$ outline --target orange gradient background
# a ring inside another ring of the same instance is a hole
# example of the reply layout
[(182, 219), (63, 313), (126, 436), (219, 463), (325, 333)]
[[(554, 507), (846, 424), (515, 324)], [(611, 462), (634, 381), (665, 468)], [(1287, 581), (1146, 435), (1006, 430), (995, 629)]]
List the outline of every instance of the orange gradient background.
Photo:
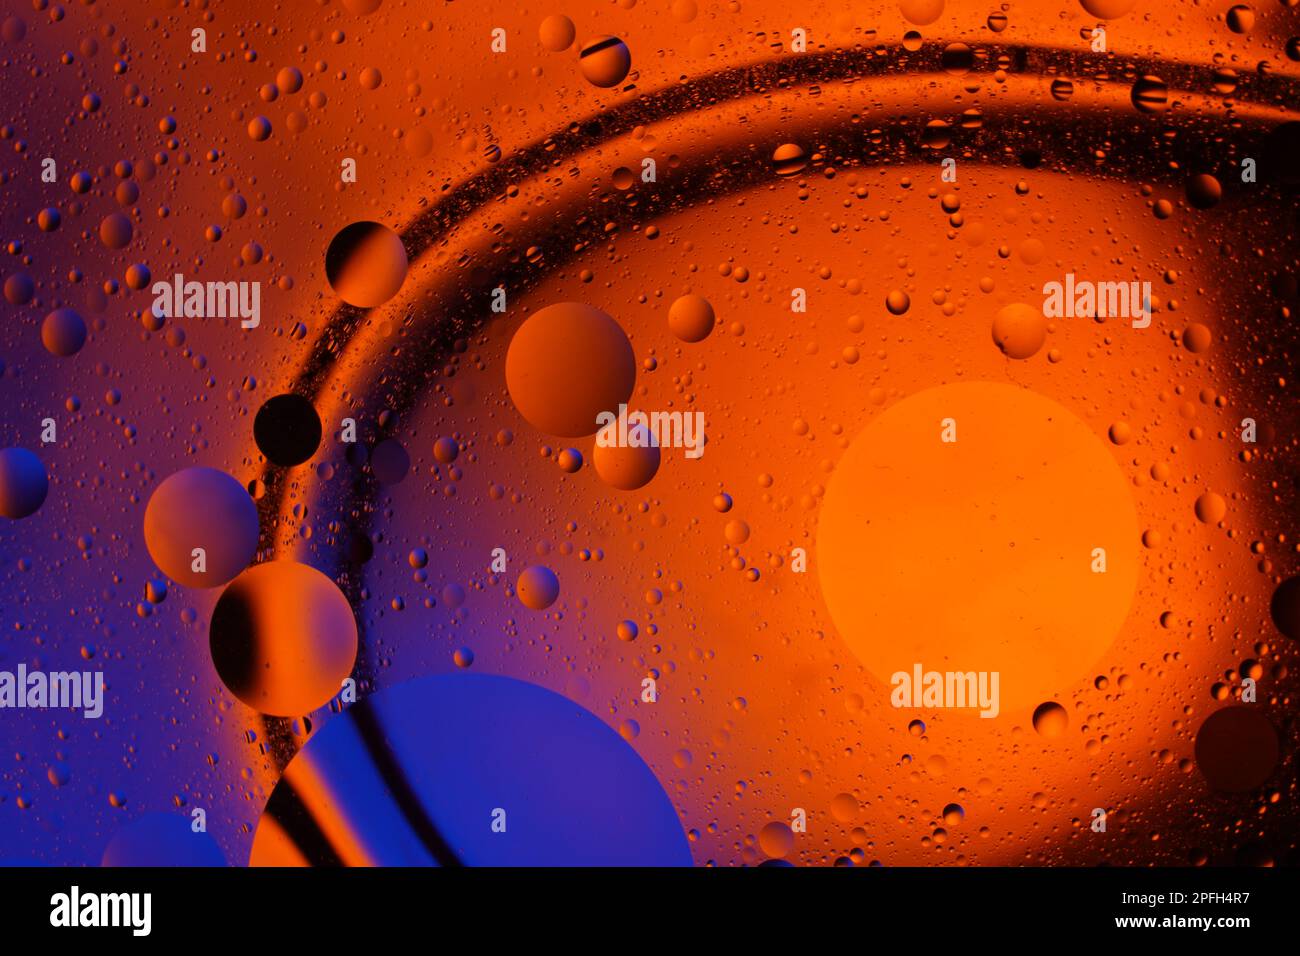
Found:
[[(1142, 2), (1108, 25), (1109, 53), (1094, 57), (1082, 35), (1100, 22), (1075, 0), (951, 1), (926, 25), (896, 2), (783, 4), (756, 0), (622, 0), (582, 6), (333, 2), (68, 4), (62, 20), (24, 7), (26, 37), (5, 54), (45, 73), (18, 98), (30, 172), (50, 150), (97, 177), (83, 216), (46, 235), (29, 228), (45, 200), (7, 199), (6, 223), (28, 229), (46, 299), (86, 301), (92, 339), (80, 356), (27, 373), (26, 418), (83, 395), (77, 425), (103, 449), (50, 452), (84, 500), (51, 511), (41, 540), (118, 542), (85, 586), (20, 602), (50, 641), (73, 607), (88, 615), (112, 572), (134, 589), (150, 572), (132, 499), (148, 500), (144, 478), (204, 462), (252, 485), (263, 515), (260, 558), (296, 558), (339, 580), (359, 619), (363, 692), (457, 666), (455, 653), (472, 648), (474, 670), (518, 677), (564, 694), (616, 728), (649, 764), (678, 811), (697, 864), (943, 865), (1277, 863), (1295, 858), (1295, 646), (1269, 620), (1275, 584), (1296, 572), (1295, 198), (1234, 185), (1212, 210), (1191, 205), (1174, 151), (1296, 118), (1286, 40), (1300, 32), (1294, 9), (1260, 1), (1251, 33), (1228, 30), (1225, 3)], [(129, 791), (221, 808), (226, 856), (244, 863), (261, 809), (288, 761), (321, 721), (267, 719), (232, 698), (211, 666), (205, 626), (219, 592), (191, 591), (148, 620), (121, 603), (120, 648), (145, 686), (184, 687), (180, 696), (136, 695), (134, 723), (167, 727), (175, 746), (140, 748)], [(617, 320), (636, 354), (630, 408), (704, 413), (708, 446), (698, 461), (667, 447), (654, 479), (634, 491), (610, 487), (592, 465), (595, 440), (542, 433), (515, 408), (505, 381), (511, 338), (529, 314), (559, 302), (585, 302)], [(1068, 274), (1096, 281), (1151, 281), (1155, 308), (1150, 328), (1087, 318), (1045, 320), (1043, 347), (1018, 360), (994, 344), (994, 316)], [(1196, 728), (1238, 694), (1242, 675), (1258, 675), (1261, 707), (1284, 741), (1268, 783), (1238, 796), (1213, 792), (1193, 760)], [(101, 288), (139, 260), (155, 275), (262, 281), (262, 327), (198, 319), (151, 324), (148, 292)], [(367, 311), (346, 307), (325, 276), (325, 250), (340, 228), (367, 219), (399, 232), (411, 261), (399, 293)], [(1001, 715), (890, 707), (888, 675), (915, 662), (936, 670), (1000, 670)], [(266, 398), (292, 389), (311, 395), (325, 427), (321, 451), (301, 467), (270, 469), (252, 439), (252, 417)], [(337, 433), (344, 417), (403, 440), (411, 476), (366, 498), (350, 483)], [(137, 233), (126, 252), (106, 251), (91, 234), (113, 204), (113, 163), (162, 156), (131, 213)], [(584, 79), (577, 47), (602, 34), (627, 42), (633, 71), (614, 89)], [(668, 310), (687, 293), (708, 299), (718, 321), (701, 343), (674, 336)], [(519, 571), (538, 562), (556, 571), (561, 596), (545, 611), (524, 607), (512, 590)], [(75, 104), (93, 87), (105, 99), (93, 134), (37, 118), (43, 101)], [(1129, 91), (1152, 62), (1171, 64), (1166, 112), (1140, 113)], [(537, 37), (552, 13), (575, 21), (576, 46), (553, 53)], [(1066, 711), (1061, 732), (1035, 731), (1033, 709), (1054, 700)], [(114, 831), (114, 809), (95, 798), (86, 843)], [(0, 808), (18, 839), (37, 844), (41, 819)], [(804, 167), (778, 176), (771, 155), (787, 142), (803, 149)], [(343, 560), (356, 527), (376, 544), (364, 567)], [(971, 68), (943, 69), (941, 54), (954, 41), (974, 48)], [(1201, 520), (1195, 503), (1208, 492), (1224, 500), (1222, 520)], [(270, 93), (285, 67), (303, 72), (301, 91)], [(98, 473), (137, 476), (124, 492), (97, 489)], [(66, 789), (36, 806), (78, 813)], [(957, 445), (938, 443), (941, 417), (957, 419)], [(432, 452), (443, 436), (460, 443), (454, 465)], [(949, 124), (935, 149), (919, 147), (932, 121)], [(1213, 70), (1234, 70), (1238, 88), (1216, 92)], [(808, 833), (785, 832), (795, 807), (807, 811)], [(491, 312), (489, 290), (506, 283), (506, 313)], [(208, 30), (207, 54), (190, 53), (191, 28)], [(1091, 573), (1092, 547), (1107, 548), (1108, 573)], [(507, 575), (488, 570), (496, 547), (511, 556)], [(1088, 830), (1095, 807), (1110, 815), (1105, 836)], [(1257, 445), (1239, 439), (1246, 417), (1260, 423)], [(808, 31), (807, 54), (790, 51), (793, 28)], [(269, 139), (248, 136), (255, 116), (270, 120)], [(431, 557), (422, 577), (407, 558), (418, 547)], [(640, 702), (645, 677), (657, 680), (658, 702)], [(586, 462), (572, 473), (559, 465), (570, 447)], [(901, 315), (885, 306), (894, 290), (911, 302)], [(941, 180), (943, 157), (956, 158), (957, 181)], [(506, 30), (506, 52), (491, 52), (493, 28)]]

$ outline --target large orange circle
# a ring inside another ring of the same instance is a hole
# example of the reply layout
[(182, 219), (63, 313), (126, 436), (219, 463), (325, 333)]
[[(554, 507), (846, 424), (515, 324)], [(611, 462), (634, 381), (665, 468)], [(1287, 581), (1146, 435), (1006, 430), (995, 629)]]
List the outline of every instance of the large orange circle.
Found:
[[(998, 671), (1003, 715), (1068, 691), (1102, 657), (1123, 624), (1134, 595), (1138, 570), (1138, 526), (1129, 486), (1106, 445), (1086, 424), (1055, 402), (1029, 390), (993, 383), (958, 383), (931, 388), (889, 407), (856, 437), (833, 472), (820, 515), (816, 560), (824, 596), (837, 630), (868, 669), (887, 685), (894, 674), (921, 664), (925, 671)], [(1094, 549), (1104, 549), (1105, 572), (1098, 573), (1099, 557)], [(943, 441), (948, 418), (956, 441)]]

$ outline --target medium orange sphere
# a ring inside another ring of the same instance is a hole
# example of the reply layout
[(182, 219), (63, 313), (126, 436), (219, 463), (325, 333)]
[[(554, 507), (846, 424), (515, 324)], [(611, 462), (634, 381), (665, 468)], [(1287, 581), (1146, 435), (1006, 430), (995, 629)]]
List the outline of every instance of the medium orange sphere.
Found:
[(635, 490), (645, 486), (654, 478), (660, 466), (661, 454), (659, 447), (655, 444), (649, 430), (644, 425), (637, 424), (628, 426), (629, 445), (608, 445), (598, 442), (593, 452), (592, 461), (597, 474), (605, 484), (617, 489), (627, 491)]
[(354, 666), (359, 636), (351, 605), (331, 579), (308, 565), (288, 560), (279, 560), (252, 566), (225, 588), (213, 611), (209, 632), (212, 661), (224, 685), (242, 702), (261, 713), (289, 717), (305, 715), (331, 701)]
[(712, 305), (703, 296), (689, 294), (680, 297), (672, 305), (669, 310), (668, 320), (669, 328), (676, 337), (688, 343), (698, 343), (708, 337), (714, 327), (715, 315)]
[(538, 430), (561, 437), (579, 437), (595, 433), (599, 427), (598, 416), (604, 412), (614, 412), (630, 398), (636, 378), (635, 355), (624, 331), (614, 319), (598, 309), (582, 303), (568, 302), (547, 306), (527, 318), (514, 335), (507, 352), (505, 372), (508, 394), (523, 417)]

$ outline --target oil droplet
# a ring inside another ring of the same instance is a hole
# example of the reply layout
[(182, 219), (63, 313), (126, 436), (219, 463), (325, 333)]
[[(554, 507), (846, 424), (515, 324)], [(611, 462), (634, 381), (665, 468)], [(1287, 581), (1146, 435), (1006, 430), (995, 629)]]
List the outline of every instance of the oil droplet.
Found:
[(1239, 793), (1253, 790), (1266, 782), (1276, 769), (1280, 755), (1278, 734), (1271, 722), (1252, 705), (1241, 705), (1215, 711), (1206, 719), (1197, 732), (1194, 747), (1195, 763), (1212, 790)]
[(1103, 20), (1117, 19), (1124, 16), (1131, 11), (1137, 0), (1080, 0), (1083, 9), (1093, 16)]
[(121, 249), (130, 243), (133, 235), (133, 227), (131, 221), (124, 213), (115, 212), (103, 217), (99, 229), (100, 239), (104, 246), (110, 249)]
[(900, 0), (899, 5), (900, 12), (907, 21), (918, 26), (923, 26), (934, 22), (942, 15), (946, 0)]
[(900, 289), (894, 289), (887, 294), (885, 302), (887, 310), (892, 314), (897, 316), (905, 314), (910, 309), (910, 298), (906, 292)]
[(1188, 181), (1186, 189), (1188, 201), (1194, 208), (1203, 210), (1211, 208), (1218, 204), (1222, 197), (1222, 187), (1218, 179), (1209, 174), (1199, 174), (1194, 176)]
[(661, 453), (649, 429), (639, 422), (628, 426), (628, 445), (597, 443), (593, 452), (593, 464), (598, 475), (607, 485), (620, 490), (629, 491), (641, 488), (653, 479), (660, 465)]
[(1218, 494), (1211, 492), (1207, 492), (1198, 497), (1195, 504), (1195, 512), (1198, 519), (1205, 524), (1216, 525), (1225, 518), (1227, 508), (1225, 500)]
[(996, 313), (992, 327), (993, 342), (1009, 358), (1021, 360), (1030, 358), (1040, 350), (1046, 341), (1047, 323), (1041, 309), (1022, 303), (1012, 303), (1002, 308)]
[(1255, 24), (1255, 14), (1252, 8), (1245, 5), (1235, 5), (1228, 10), (1225, 19), (1228, 26), (1231, 31), (1238, 34), (1244, 34), (1250, 32)]
[(1066, 101), (1072, 97), (1074, 90), (1074, 86), (1071, 81), (1063, 79), (1054, 79), (1050, 86), (1050, 91), (1053, 98), (1059, 101)]
[(794, 835), (789, 825), (781, 821), (771, 821), (760, 830), (759, 837), (759, 845), (763, 853), (772, 858), (781, 859), (788, 855), (794, 848)]
[(954, 42), (947, 45), (941, 55), (941, 65), (945, 72), (954, 76), (966, 75), (974, 65), (974, 52), (969, 45), (959, 42)]
[(1191, 352), (1199, 354), (1208, 350), (1212, 341), (1212, 334), (1208, 327), (1200, 323), (1191, 323), (1184, 332), (1182, 339), (1184, 347)]
[(621, 39), (611, 36), (599, 36), (585, 43), (580, 54), (580, 67), (583, 74), (592, 85), (602, 88), (610, 88), (616, 86), (625, 79), (631, 69), (631, 57), (629, 49)]
[(269, 461), (281, 466), (293, 466), (309, 460), (318, 448), (322, 435), (322, 426), (319, 416), (311, 402), (302, 396), (287, 393), (273, 397), (262, 405), (254, 420), (253, 431), (256, 444)]
[(552, 15), (545, 18), (541, 23), (539, 29), (539, 39), (544, 48), (552, 52), (562, 52), (572, 46), (576, 36), (575, 26), (569, 17), (561, 15)]
[(625, 333), (614, 319), (594, 307), (580, 303), (568, 302), (544, 307), (527, 318), (514, 335), (507, 351), (505, 375), (508, 392), (519, 413), (538, 430), (561, 437), (579, 437), (595, 433), (600, 426), (598, 415), (615, 411), (631, 397), (636, 375), (635, 356)]
[(1134, 83), (1131, 90), (1131, 99), (1134, 105), (1139, 111), (1147, 113), (1156, 113), (1164, 111), (1168, 105), (1168, 92), (1166, 84), (1158, 77), (1149, 74), (1139, 77)]
[(272, 128), (270, 121), (266, 116), (257, 116), (248, 123), (247, 132), (250, 139), (257, 142), (261, 142), (266, 140), (271, 136)]
[[(147, 550), (158, 567), (172, 579), (190, 587), (209, 588), (224, 585), (247, 567), (257, 548), (259, 529), (257, 509), (245, 487), (225, 472), (196, 465), (175, 473), (160, 483), (151, 495), (144, 517), (144, 533)], [(194, 549), (202, 549), (202, 563), (197, 560)]]
[(1270, 603), (1270, 614), (1274, 624), (1279, 631), (1290, 639), (1300, 641), (1300, 575), (1285, 580), (1278, 585), (1273, 594)]
[(836, 821), (843, 823), (852, 822), (857, 816), (859, 812), (859, 801), (850, 793), (840, 793), (832, 798), (830, 806), (832, 815)]
[(377, 222), (360, 221), (349, 224), (337, 233), (327, 249), (325, 263), (327, 279), (335, 292), (346, 303), (361, 308), (373, 308), (391, 299), (401, 288), (407, 274), (408, 258), (400, 237), (392, 230)]
[(558, 597), (560, 588), (558, 578), (552, 570), (542, 565), (534, 565), (527, 568), (519, 575), (516, 585), (516, 593), (521, 603), (533, 610), (543, 610), (551, 606)]
[(70, 308), (60, 308), (49, 313), (42, 322), (41, 331), (42, 343), (48, 352), (58, 357), (69, 357), (80, 351), (87, 339), (87, 327), (80, 314)]
[(21, 519), (35, 513), (44, 502), (48, 493), (48, 476), (43, 462), (32, 452), (22, 447), (11, 447), (0, 450), (0, 515), (10, 519)]
[(308, 565), (288, 560), (277, 560), (250, 567), (227, 586), (213, 610), (209, 631), (212, 661), (225, 687), (246, 705), (262, 713), (288, 717), (304, 716), (334, 698), (355, 663), (358, 641), (356, 622), (349, 602), (332, 580)]
[(780, 145), (774, 152), (772, 158), (776, 173), (781, 176), (792, 176), (806, 168), (807, 154), (801, 146), (791, 143)]
[(1050, 701), (1041, 704), (1035, 709), (1032, 720), (1035, 731), (1041, 736), (1048, 739), (1060, 738), (1065, 732), (1068, 726), (1068, 715), (1063, 706), (1056, 702)]
[(677, 338), (689, 343), (697, 343), (706, 339), (713, 329), (715, 322), (715, 315), (711, 304), (704, 298), (698, 295), (690, 294), (678, 298), (669, 309), (668, 322), (670, 330)]

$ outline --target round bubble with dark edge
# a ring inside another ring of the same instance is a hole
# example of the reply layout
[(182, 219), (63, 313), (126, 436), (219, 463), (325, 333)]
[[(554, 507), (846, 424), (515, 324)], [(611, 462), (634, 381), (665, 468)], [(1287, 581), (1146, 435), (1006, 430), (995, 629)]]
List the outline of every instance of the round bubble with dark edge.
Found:
[(273, 464), (290, 467), (309, 460), (319, 447), (322, 435), (322, 423), (310, 400), (296, 394), (286, 393), (271, 398), (262, 405), (254, 419), (254, 438), (259, 449)]
[[(533, 684), (500, 676), (459, 673), (422, 677), (368, 696), (329, 721), (291, 762), (269, 800), (254, 837), (250, 865), (449, 865), (500, 866), (614, 865), (687, 866), (693, 861), (677, 812), (658, 780), (634, 749), (612, 728), (573, 701)], [(348, 846), (366, 848), (363, 856), (324, 838), (321, 834), (346, 831), (358, 835)], [(327, 788), (329, 802), (305, 801), (301, 795)]]
[(27, 449), (19, 447), (0, 449), (0, 515), (13, 519), (25, 518), (38, 511), (47, 497), (49, 484), (46, 469), (39, 457)]

